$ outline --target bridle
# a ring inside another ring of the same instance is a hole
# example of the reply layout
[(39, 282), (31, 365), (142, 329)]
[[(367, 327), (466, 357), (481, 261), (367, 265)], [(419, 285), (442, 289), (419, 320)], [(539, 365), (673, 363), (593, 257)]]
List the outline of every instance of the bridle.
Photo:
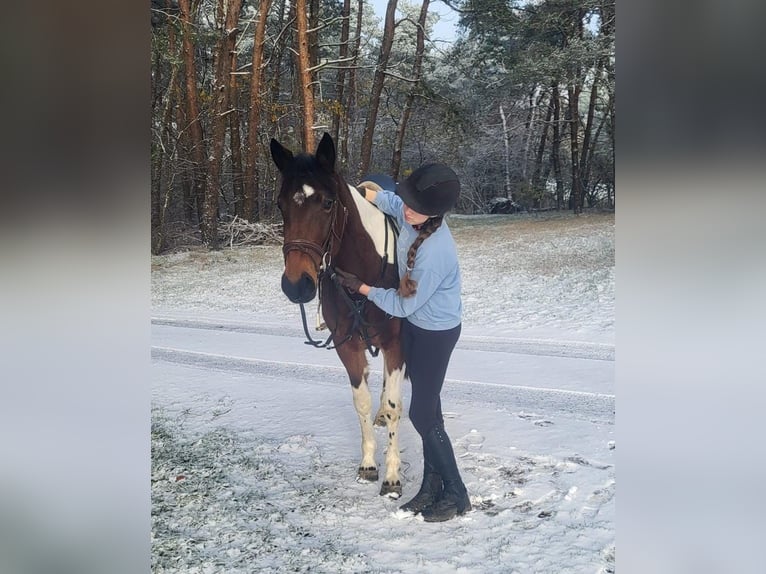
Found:
[[(359, 333), (368, 350), (374, 358), (378, 355), (379, 349), (373, 346), (369, 328), (379, 326), (365, 320), (363, 315), (366, 299), (352, 300), (340, 284), (332, 264), (332, 259), (337, 253), (345, 231), (348, 215), (348, 210), (337, 197), (334, 204), (328, 232), (322, 244), (309, 240), (301, 239), (292, 240), (283, 244), (283, 253), (285, 261), (289, 252), (294, 251), (303, 252), (311, 258), (315, 265), (317, 273), (317, 298), (321, 306), (321, 289), (323, 278), (327, 275), (349, 308), (353, 323), (346, 337), (334, 346), (330, 344), (334, 335), (332, 331), (325, 341), (316, 340), (311, 337), (308, 327), (304, 303), (300, 303), (300, 308), (304, 333), (307, 340), (303, 343), (319, 348), (334, 349), (350, 340), (355, 333)], [(385, 222), (398, 236), (398, 230), (390, 217), (386, 215)], [(385, 256), (382, 261), (381, 278), (385, 270), (386, 261)], [(386, 233), (386, 246), (384, 252), (387, 252), (388, 233)], [(340, 221), (340, 230), (336, 231), (337, 221)], [(341, 209), (343, 214), (342, 219), (337, 215)], [(319, 308), (316, 315), (319, 316)]]
[[(323, 277), (331, 265), (333, 256), (337, 254), (347, 224), (348, 210), (336, 196), (332, 210), (327, 236), (321, 244), (305, 239), (298, 239), (284, 242), (282, 250), (285, 262), (290, 251), (298, 251), (308, 255), (315, 265), (317, 280), (317, 299), (321, 306), (321, 288)], [(332, 331), (325, 342), (315, 340), (311, 337), (307, 323), (305, 307), (304, 303), (299, 303), (304, 333), (307, 339), (305, 343), (318, 348), (326, 348), (331, 349), (330, 342), (333, 336)], [(342, 209), (341, 229), (336, 232), (336, 222), (339, 221), (338, 213)], [(316, 315), (319, 317), (319, 307)]]
[[(337, 252), (344, 233), (348, 215), (348, 210), (336, 197), (332, 210), (328, 233), (321, 245), (311, 240), (298, 239), (283, 243), (283, 255), (286, 261), (288, 253), (292, 251), (299, 251), (308, 255), (314, 263), (317, 273), (317, 281), (319, 282), (321, 275), (330, 265), (333, 257)], [(343, 213), (340, 230), (336, 231), (336, 222), (339, 220), (338, 213), (341, 209)]]

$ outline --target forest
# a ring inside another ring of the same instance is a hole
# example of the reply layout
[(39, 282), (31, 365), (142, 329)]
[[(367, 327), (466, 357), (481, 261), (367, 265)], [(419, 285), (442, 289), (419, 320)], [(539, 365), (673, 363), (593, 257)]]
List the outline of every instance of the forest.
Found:
[(615, 209), (615, 0), (440, 0), (460, 15), (453, 42), (430, 40), (436, 19), (429, 1), (388, 0), (384, 17), (378, 19), (369, 1), (356, 0), (151, 0), (151, 248), (156, 255), (183, 243), (216, 248), (235, 241), (261, 242), (266, 231), (282, 222), (276, 207), (277, 173), (268, 149), (272, 137), (293, 150), (312, 152), (324, 132), (330, 133), (337, 146), (337, 169), (352, 185), (369, 173), (385, 173), (399, 181), (424, 162), (437, 161), (449, 164), (459, 174), (462, 191), (457, 213), (472, 214), (551, 210)]

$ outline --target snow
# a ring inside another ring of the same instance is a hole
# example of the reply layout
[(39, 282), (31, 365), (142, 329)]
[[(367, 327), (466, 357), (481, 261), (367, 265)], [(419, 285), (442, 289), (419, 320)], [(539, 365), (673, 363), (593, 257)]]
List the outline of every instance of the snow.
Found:
[[(405, 414), (400, 435), (404, 495), (399, 501), (378, 495), (379, 485), (355, 482), (361, 436), (345, 372), (334, 352), (304, 346), (298, 307), (289, 303), (278, 288), (283, 263), (280, 246), (262, 246), (214, 252), (192, 251), (152, 257), (152, 572), (613, 572), (615, 567), (614, 300), (614, 217), (606, 213), (580, 216), (453, 216), (448, 220), (457, 241), (463, 276), (464, 330), (449, 368), (442, 396), (445, 423), (475, 510), (446, 523), (430, 524), (397, 509), (417, 491), (422, 473), (422, 446)], [(376, 398), (382, 383), (381, 360), (371, 359), (371, 388)], [(385, 429), (376, 427), (377, 463), (384, 469)], [(405, 406), (410, 397), (408, 381), (403, 388)]]

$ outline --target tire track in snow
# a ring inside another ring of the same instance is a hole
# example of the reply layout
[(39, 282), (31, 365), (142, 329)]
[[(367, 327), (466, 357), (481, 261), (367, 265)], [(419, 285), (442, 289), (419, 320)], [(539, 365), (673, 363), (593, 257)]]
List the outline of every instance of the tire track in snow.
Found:
[[(494, 383), (447, 378), (443, 392), (452, 399), (498, 407), (539, 411), (562, 414), (580, 419), (609, 423), (614, 421), (615, 395), (579, 391), (508, 385)], [(331, 383), (345, 386), (349, 384), (346, 372), (344, 367), (269, 360), (187, 350), (169, 347), (152, 346), (152, 359), (191, 366), (226, 371), (232, 371), (273, 377), (298, 379), (318, 383)], [(378, 379), (382, 379), (382, 372), (371, 370)]]
[[(560, 341), (543, 339), (506, 338), (500, 337), (462, 335), (457, 344), (458, 349), (532, 355), (611, 361), (615, 360), (614, 345), (609, 344), (574, 341)], [(226, 321), (210, 319), (190, 319), (166, 316), (153, 316), (150, 323), (157, 325), (197, 329), (304, 338), (304, 334), (300, 326), (295, 325)], [(311, 333), (314, 338), (324, 339), (329, 334), (325, 331), (324, 335)]]

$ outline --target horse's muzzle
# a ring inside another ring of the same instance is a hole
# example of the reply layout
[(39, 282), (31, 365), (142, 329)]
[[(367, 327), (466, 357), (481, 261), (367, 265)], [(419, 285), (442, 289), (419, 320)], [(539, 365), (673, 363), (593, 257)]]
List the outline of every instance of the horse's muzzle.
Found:
[(305, 303), (311, 301), (315, 296), (317, 291), (315, 282), (308, 273), (302, 273), (300, 279), (295, 283), (291, 282), (284, 273), (281, 280), (281, 286), (284, 293), (292, 303)]

